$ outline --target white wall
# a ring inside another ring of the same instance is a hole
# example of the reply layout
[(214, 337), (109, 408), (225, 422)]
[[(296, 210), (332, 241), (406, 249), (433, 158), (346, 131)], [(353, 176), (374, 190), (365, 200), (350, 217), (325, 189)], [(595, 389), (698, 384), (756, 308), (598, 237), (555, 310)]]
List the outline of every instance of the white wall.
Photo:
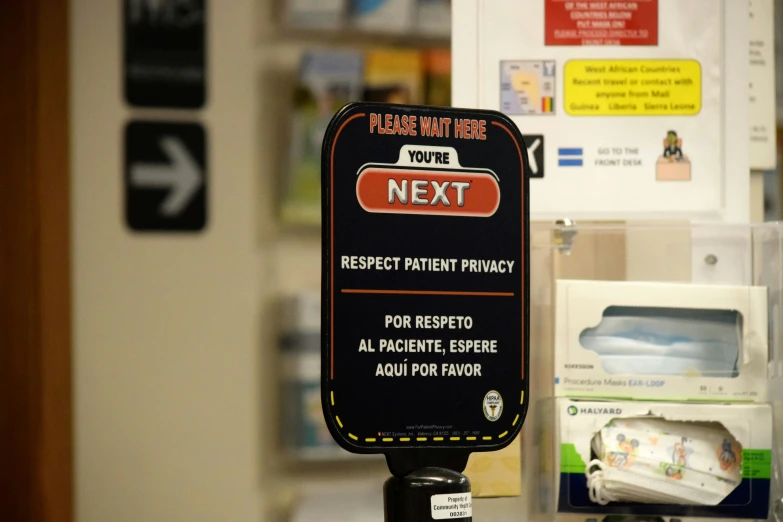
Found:
[[(211, 0), (208, 22), (208, 103), (202, 112), (131, 111), (122, 100), (121, 42), (121, 1), (71, 0), (71, 128), (72, 150), (75, 430), (77, 522), (256, 522), (283, 518), (299, 487), (370, 478), (381, 480), (388, 475), (384, 462), (301, 464), (286, 460), (278, 450), (276, 329), (275, 307), (281, 294), (320, 288), (320, 232), (281, 230), (275, 219), (278, 178), (285, 163), (291, 84), (305, 42), (281, 38), (271, 18), (275, 0)], [(197, 119), (205, 125), (208, 137), (209, 223), (205, 233), (196, 235), (140, 235), (129, 232), (123, 218), (122, 154), (123, 125), (132, 118)]]
[(71, 104), (73, 228), (75, 435), (77, 522), (140, 522), (257, 521), (264, 518), (265, 454), (271, 435), (266, 427), (263, 397), (271, 393), (265, 361), (273, 347), (267, 346), (261, 322), (269, 273), (261, 229), (271, 218), (268, 196), (263, 196), (261, 179), (270, 173), (259, 171), (261, 144), (257, 143), (258, 102), (254, 23), (259, 19), (253, 0), (212, 1), (209, 23), (209, 76), (207, 108), (198, 117), (207, 127), (209, 146), (209, 224), (205, 234), (143, 236), (131, 233), (124, 226), (121, 153), (123, 124), (132, 116), (141, 118), (157, 113), (132, 113), (121, 100), (121, 1), (71, 0)]

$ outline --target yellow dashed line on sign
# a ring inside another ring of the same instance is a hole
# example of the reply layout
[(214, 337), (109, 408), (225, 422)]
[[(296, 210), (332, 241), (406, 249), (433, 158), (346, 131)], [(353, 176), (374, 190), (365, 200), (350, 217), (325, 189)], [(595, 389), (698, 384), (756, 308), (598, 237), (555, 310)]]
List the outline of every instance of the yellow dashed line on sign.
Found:
[[(344, 426), (339, 416), (335, 415), (334, 417), (341, 430)], [(521, 415), (517, 413), (512, 423), (512, 427), (517, 425)], [(330, 391), (330, 402), (333, 407), (335, 404), (334, 391)], [(368, 443), (373, 443), (379, 440), (373, 437), (368, 437), (363, 440)], [(456, 436), (448, 437), (448, 441), (460, 441), (462, 437)], [(507, 430), (498, 435), (498, 439), (502, 439), (508, 435), (509, 431)], [(400, 437), (399, 442), (409, 442), (413, 439), (409, 437)], [(416, 437), (415, 440), (419, 442), (426, 442), (429, 437)], [(475, 436), (469, 436), (464, 438), (467, 441), (475, 441), (479, 438)], [(444, 441), (444, 437), (432, 437), (433, 442), (440, 442)], [(355, 435), (348, 432), (348, 437), (353, 440), (357, 441), (360, 439)], [(520, 395), (520, 404), (524, 404), (524, 399), (525, 393), (523, 389)], [(384, 442), (393, 442), (395, 438), (388, 437), (380, 439)], [(486, 441), (490, 441), (494, 438), (491, 436), (482, 436), (481, 440)]]

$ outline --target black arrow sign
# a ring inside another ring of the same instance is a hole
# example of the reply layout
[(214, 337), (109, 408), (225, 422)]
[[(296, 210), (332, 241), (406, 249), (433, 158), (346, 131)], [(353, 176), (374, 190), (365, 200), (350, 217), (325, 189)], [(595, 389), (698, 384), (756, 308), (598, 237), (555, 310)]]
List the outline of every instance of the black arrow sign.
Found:
[(139, 231), (197, 231), (204, 228), (206, 221), (206, 163), (205, 134), (202, 125), (187, 123), (131, 122), (126, 129), (125, 143), (126, 149), (125, 166), (126, 216), (129, 227)]

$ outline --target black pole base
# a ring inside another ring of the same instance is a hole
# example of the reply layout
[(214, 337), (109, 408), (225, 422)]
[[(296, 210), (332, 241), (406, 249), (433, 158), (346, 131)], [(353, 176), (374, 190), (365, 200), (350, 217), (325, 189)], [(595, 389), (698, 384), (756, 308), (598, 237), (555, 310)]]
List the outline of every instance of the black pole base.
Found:
[(385, 522), (431, 522), (435, 520), (448, 520), (454, 522), (472, 522), (472, 504), (470, 480), (462, 474), (448, 469), (431, 467), (415, 471), (402, 478), (392, 477), (387, 480), (384, 486), (384, 498)]

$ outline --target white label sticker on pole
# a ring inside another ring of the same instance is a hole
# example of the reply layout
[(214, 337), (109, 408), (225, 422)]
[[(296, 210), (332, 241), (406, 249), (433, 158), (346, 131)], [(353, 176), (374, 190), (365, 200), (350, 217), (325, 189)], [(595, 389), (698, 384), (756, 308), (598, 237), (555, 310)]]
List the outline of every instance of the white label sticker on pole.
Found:
[(472, 501), (471, 492), (465, 493), (454, 493), (433, 495), (431, 498), (431, 512), (433, 520), (456, 519), (472, 517)]

